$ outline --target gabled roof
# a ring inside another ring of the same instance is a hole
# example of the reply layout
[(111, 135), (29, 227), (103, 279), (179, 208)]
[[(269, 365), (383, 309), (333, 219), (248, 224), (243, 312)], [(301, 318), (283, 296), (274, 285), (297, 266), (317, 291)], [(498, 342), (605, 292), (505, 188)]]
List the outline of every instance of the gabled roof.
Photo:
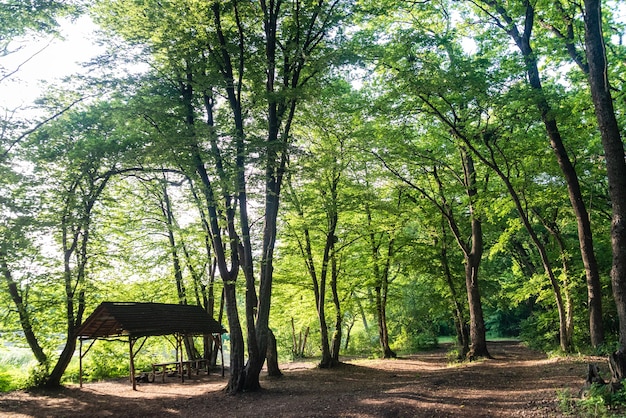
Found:
[(77, 336), (84, 339), (115, 336), (129, 336), (136, 337), (178, 334), (197, 335), (220, 334), (227, 332), (224, 328), (199, 306), (189, 305), (129, 302), (102, 302), (78, 329)]

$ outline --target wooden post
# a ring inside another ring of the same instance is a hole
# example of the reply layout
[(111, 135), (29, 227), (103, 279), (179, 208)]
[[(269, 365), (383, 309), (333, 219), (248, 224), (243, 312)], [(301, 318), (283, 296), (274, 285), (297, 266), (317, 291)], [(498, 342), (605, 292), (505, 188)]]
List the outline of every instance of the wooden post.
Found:
[(225, 375), (224, 355), (223, 350), (223, 346), (222, 337), (220, 333), (218, 337), (219, 339), (219, 347), (221, 354), (221, 361), (222, 365), (221, 376), (224, 377)]
[(179, 362), (179, 370), (181, 382), (184, 382), (184, 375), (185, 373), (183, 360), (184, 362), (183, 355), (183, 338), (184, 338), (182, 334), (176, 334), (177, 336), (177, 356), (179, 352), (179, 356), (180, 355), (178, 360)]
[(83, 386), (83, 363), (82, 365), (83, 355), (82, 350), (83, 342), (82, 338), (79, 337), (79, 387), (82, 388)]
[(133, 348), (134, 342), (132, 336), (129, 336), (129, 351), (130, 361), (129, 365), (130, 371), (130, 378), (132, 383), (132, 387), (135, 392), (136, 389), (135, 371), (134, 360), (134, 352)]

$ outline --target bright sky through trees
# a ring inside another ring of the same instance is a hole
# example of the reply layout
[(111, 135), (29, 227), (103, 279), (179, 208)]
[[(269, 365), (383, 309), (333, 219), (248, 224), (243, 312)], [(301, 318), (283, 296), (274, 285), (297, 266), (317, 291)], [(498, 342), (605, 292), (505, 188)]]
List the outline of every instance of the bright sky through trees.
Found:
[(45, 84), (61, 79), (66, 76), (81, 71), (81, 65), (102, 52), (103, 48), (95, 43), (95, 26), (89, 17), (83, 16), (76, 20), (65, 19), (61, 24), (61, 35), (63, 39), (59, 39), (48, 35), (40, 35), (35, 40), (31, 37), (13, 42), (13, 49), (18, 51), (0, 58), (0, 63), (9, 73), (17, 70), (14, 75), (0, 85), (0, 106), (11, 109), (30, 105), (42, 92), (45, 88)]

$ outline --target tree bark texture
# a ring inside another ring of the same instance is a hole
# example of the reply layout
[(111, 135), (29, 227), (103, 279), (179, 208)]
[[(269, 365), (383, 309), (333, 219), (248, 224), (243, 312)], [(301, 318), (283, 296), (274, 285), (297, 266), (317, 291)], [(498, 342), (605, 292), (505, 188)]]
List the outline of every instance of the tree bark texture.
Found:
[[(461, 152), (462, 163), (464, 171), (464, 181), (469, 200), (469, 205), (471, 229), (471, 247), (462, 246), (465, 258), (465, 276), (470, 318), (470, 349), (468, 353), (469, 359), (481, 357), (492, 358), (487, 349), (486, 338), (486, 330), (485, 325), (478, 279), (478, 274), (483, 252), (483, 239), (482, 224), (479, 218), (479, 215), (475, 213), (474, 202), (478, 193), (476, 182), (476, 173), (472, 156), (462, 147)], [(461, 241), (460, 233), (458, 234), (457, 241)]]
[(389, 271), (393, 249), (393, 239), (389, 236), (388, 249), (385, 260), (381, 260), (380, 251), (382, 236), (378, 236), (375, 231), (369, 204), (366, 201), (365, 208), (368, 224), (372, 261), (373, 276), (376, 281), (375, 291), (374, 295), (380, 347), (383, 358), (396, 358), (396, 353), (390, 348), (387, 321), (386, 311)]
[(283, 375), (279, 367), (278, 356), (277, 343), (276, 338), (272, 330), (269, 328), (269, 339), (267, 347), (267, 365), (268, 375), (272, 377), (279, 377)]

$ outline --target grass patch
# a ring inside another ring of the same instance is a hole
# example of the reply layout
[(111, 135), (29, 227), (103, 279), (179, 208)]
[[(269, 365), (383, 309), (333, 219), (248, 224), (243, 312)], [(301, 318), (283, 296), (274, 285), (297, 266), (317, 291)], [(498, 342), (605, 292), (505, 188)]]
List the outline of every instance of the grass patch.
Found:
[(35, 362), (29, 349), (12, 346), (4, 346), (0, 345), (0, 392), (6, 392), (25, 388), (27, 385), (29, 373)]

